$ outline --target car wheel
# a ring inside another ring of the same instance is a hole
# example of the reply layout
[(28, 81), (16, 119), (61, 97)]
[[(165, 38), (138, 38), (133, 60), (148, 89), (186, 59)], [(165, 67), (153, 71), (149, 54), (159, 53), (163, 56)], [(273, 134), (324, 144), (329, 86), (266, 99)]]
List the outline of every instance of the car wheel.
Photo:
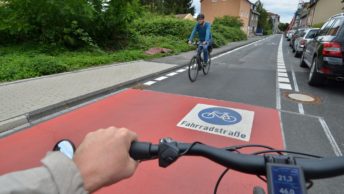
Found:
[(305, 68), (306, 66), (307, 68), (307, 65), (304, 60), (304, 53), (301, 53), (300, 66), (301, 67)]
[(300, 52), (299, 51), (295, 51), (294, 56), (295, 57), (297, 58), (300, 57)]
[(322, 84), (324, 79), (322, 75), (317, 72), (317, 58), (314, 58), (311, 66), (308, 80), (308, 84), (312, 86), (318, 86)]

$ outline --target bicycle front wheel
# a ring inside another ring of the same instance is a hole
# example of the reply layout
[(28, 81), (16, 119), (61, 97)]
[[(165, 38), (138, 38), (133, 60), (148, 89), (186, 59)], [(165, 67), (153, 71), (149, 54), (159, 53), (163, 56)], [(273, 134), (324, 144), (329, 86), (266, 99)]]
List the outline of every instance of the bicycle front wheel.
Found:
[(191, 60), (188, 67), (188, 75), (191, 82), (193, 82), (197, 79), (198, 73), (198, 69), (199, 63), (198, 65), (197, 57), (194, 56)]
[(208, 58), (208, 63), (204, 63), (203, 70), (203, 74), (206, 75), (209, 73), (211, 62), (211, 57), (209, 53)]

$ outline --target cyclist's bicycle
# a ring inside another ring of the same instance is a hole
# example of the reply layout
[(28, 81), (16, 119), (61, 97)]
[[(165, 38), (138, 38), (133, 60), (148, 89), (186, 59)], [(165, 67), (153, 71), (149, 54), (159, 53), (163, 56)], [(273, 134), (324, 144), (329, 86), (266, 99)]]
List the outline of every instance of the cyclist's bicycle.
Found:
[(204, 61), (203, 51), (203, 47), (201, 43), (200, 42), (196, 42), (192, 44), (197, 46), (196, 53), (192, 58), (188, 66), (188, 75), (191, 82), (193, 82), (197, 79), (198, 73), (201, 69), (203, 71), (204, 75), (207, 75), (209, 73), (211, 62), (211, 57), (210, 55), (211, 49), (209, 45), (208, 50), (208, 61), (206, 64)]
[[(130, 154), (133, 159), (142, 161), (144, 160), (159, 159), (159, 167), (167, 167), (174, 162), (181, 156), (187, 155), (194, 156), (202, 156), (228, 168), (221, 174), (213, 192), (216, 194), (218, 187), (223, 176), (228, 172), (229, 168), (244, 173), (256, 175), (263, 180), (267, 182), (268, 190), (268, 194), (306, 194), (308, 189), (313, 185), (311, 179), (320, 179), (344, 175), (344, 157), (331, 157), (323, 158), (320, 156), (284, 150), (276, 150), (268, 146), (260, 145), (243, 145), (221, 148), (217, 148), (206, 145), (199, 142), (195, 142), (191, 144), (177, 142), (169, 138), (163, 138), (158, 145), (145, 142), (133, 142), (130, 150)], [(253, 147), (265, 148), (264, 150), (250, 154), (241, 154), (239, 150)], [(256, 187), (252, 189), (254, 194), (265, 194), (265, 192), (261, 187)], [(266, 176), (265, 180), (262, 176)], [(306, 187), (306, 182), (309, 183)]]

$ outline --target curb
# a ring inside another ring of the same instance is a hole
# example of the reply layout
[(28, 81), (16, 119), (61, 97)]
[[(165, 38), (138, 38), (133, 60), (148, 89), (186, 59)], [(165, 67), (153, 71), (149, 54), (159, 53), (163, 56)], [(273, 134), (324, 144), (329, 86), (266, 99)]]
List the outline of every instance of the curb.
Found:
[[(78, 105), (109, 94), (139, 83), (152, 77), (158, 76), (165, 73), (176, 70), (188, 65), (188, 63), (183, 63), (185, 64), (175, 66), (161, 71), (157, 72), (132, 80), (127, 81), (110, 87), (105, 88), (83, 95), (64, 101), (51, 105), (45, 107), (25, 114), (2, 121), (0, 121), (0, 134), (4, 132), (8, 132), (10, 130), (15, 128), (19, 128), (23, 129), (31, 126), (35, 124), (35, 121), (52, 114), (74, 107)], [(260, 39), (246, 42), (229, 49), (225, 49), (217, 52), (213, 51), (213, 57), (220, 55), (227, 52), (244, 46), (264, 39), (267, 37), (263, 37)]]

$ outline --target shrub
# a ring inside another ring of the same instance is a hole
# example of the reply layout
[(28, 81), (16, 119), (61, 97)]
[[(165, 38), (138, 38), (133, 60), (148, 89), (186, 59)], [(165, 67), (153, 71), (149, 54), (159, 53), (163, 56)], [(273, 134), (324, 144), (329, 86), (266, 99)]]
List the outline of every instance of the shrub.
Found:
[(135, 21), (133, 25), (134, 30), (138, 32), (140, 35), (159, 36), (171, 36), (176, 37), (180, 39), (187, 40), (188, 36), (190, 35), (193, 28), (195, 24), (194, 22), (186, 20), (183, 20), (172, 17), (154, 16), (156, 17), (147, 17), (141, 18)]
[(229, 16), (226, 16), (222, 17), (216, 17), (213, 23), (214, 26), (219, 25), (221, 25), (229, 27), (239, 28), (243, 26), (243, 21), (238, 17)]
[(144, 35), (140, 35), (137, 42), (133, 43), (132, 42), (131, 48), (138, 49), (146, 50), (150, 48), (157, 47), (167, 48), (172, 50), (174, 52), (172, 53), (177, 53), (190, 50), (190, 48), (185, 39), (180, 39), (176, 37), (172, 36), (160, 36)]
[(67, 67), (62, 63), (58, 60), (53, 57), (41, 56), (29, 57), (31, 56), (19, 56), (21, 57), (13, 56), (8, 56), (1, 60), (0, 61), (2, 64), (0, 67), (0, 81), (8, 81), (28, 78), (59, 73), (67, 71)]

